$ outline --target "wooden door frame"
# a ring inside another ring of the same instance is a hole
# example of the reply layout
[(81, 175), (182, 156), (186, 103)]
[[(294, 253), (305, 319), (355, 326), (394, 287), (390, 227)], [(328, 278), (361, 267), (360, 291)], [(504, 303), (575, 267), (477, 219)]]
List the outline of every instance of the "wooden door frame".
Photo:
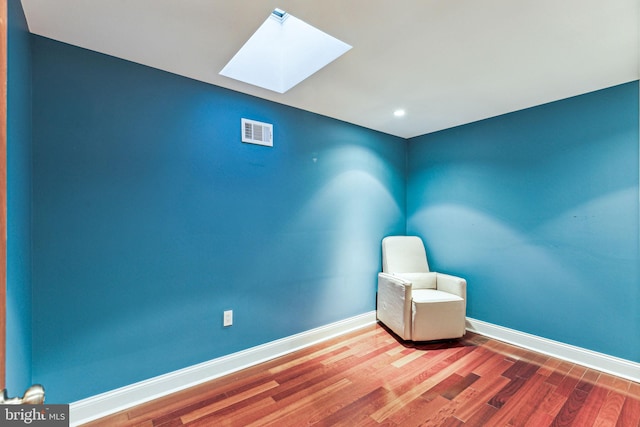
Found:
[(0, 0), (0, 123), (0, 390), (6, 389), (6, 304), (7, 276), (6, 272), (7, 240), (7, 129), (7, 43), (8, 21), (7, 0)]

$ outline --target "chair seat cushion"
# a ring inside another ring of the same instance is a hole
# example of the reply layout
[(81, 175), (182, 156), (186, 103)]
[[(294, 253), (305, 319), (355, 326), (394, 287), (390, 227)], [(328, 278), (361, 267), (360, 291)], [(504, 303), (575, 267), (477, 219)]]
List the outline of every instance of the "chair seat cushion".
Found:
[(437, 289), (437, 273), (433, 272), (424, 272), (422, 273), (393, 273), (393, 275), (399, 277), (412, 283), (413, 289)]
[(452, 301), (464, 301), (461, 297), (447, 292), (441, 291), (434, 289), (412, 289), (412, 298), (413, 302), (418, 303), (443, 302)]

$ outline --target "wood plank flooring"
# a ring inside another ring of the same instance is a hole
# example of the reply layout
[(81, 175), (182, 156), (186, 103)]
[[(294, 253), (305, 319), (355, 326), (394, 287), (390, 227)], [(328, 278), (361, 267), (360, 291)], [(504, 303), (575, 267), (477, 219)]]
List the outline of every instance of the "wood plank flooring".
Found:
[(86, 427), (122, 426), (159, 427), (194, 426), (435, 426), (451, 427), (488, 426), (601, 426), (640, 427), (640, 384), (526, 350), (471, 333), (459, 340), (416, 344), (402, 342), (380, 325), (374, 325), (303, 350), (90, 423)]

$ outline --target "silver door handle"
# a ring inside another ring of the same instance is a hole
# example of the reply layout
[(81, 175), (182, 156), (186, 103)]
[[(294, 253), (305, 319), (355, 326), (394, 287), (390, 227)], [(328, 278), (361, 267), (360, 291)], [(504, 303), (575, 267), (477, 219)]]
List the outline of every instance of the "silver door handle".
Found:
[(5, 388), (0, 395), (0, 404), (44, 404), (45, 395), (44, 386), (37, 384), (28, 388), (22, 397), (9, 398), (7, 394), (7, 390)]

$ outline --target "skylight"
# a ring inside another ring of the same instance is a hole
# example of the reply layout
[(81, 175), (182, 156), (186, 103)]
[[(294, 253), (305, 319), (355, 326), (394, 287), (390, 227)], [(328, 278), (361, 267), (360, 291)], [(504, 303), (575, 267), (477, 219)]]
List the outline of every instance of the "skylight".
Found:
[(222, 70), (221, 75), (280, 93), (284, 93), (351, 49), (351, 46), (325, 33), (297, 18), (279, 9), (275, 9), (266, 20), (240, 50)]

